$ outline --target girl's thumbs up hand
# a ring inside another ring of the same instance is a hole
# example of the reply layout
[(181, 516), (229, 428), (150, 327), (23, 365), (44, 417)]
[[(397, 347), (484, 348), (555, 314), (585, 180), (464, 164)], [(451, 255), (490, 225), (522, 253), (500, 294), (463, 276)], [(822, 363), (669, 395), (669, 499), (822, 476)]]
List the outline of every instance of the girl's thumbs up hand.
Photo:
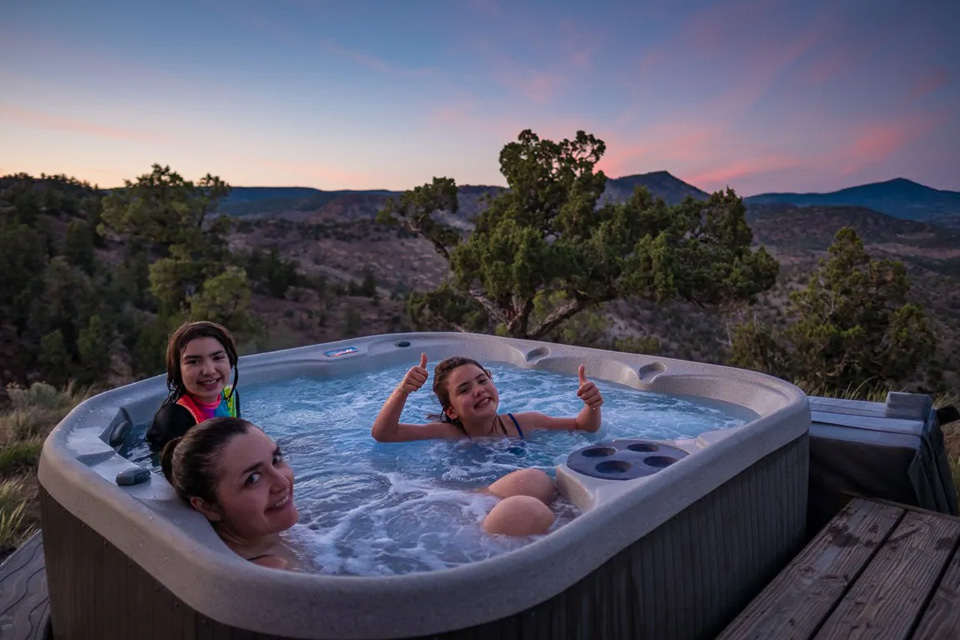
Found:
[(603, 399), (599, 390), (593, 382), (589, 381), (586, 377), (584, 365), (580, 365), (578, 370), (579, 382), (579, 388), (577, 392), (578, 397), (589, 407), (593, 409), (600, 407), (603, 403)]
[(398, 388), (403, 394), (409, 394), (420, 389), (426, 381), (428, 377), (428, 372), (426, 368), (427, 362), (427, 356), (422, 352), (419, 364), (408, 370)]

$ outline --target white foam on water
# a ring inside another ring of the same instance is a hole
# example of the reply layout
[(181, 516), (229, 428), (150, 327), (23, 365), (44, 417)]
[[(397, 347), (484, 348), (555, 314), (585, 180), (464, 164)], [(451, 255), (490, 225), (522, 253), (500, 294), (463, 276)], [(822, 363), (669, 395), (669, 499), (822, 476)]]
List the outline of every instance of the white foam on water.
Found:
[[(299, 551), (304, 564), (317, 572), (341, 575), (389, 575), (436, 570), (478, 561), (521, 547), (535, 539), (485, 535), (481, 521), (498, 500), (481, 490), (513, 470), (538, 467), (551, 475), (572, 451), (593, 443), (617, 438), (678, 439), (694, 437), (705, 431), (738, 426), (756, 416), (743, 408), (700, 400), (639, 391), (615, 384), (596, 381), (604, 396), (602, 429), (596, 435), (579, 432), (535, 432), (522, 441), (512, 439), (375, 443), (369, 431), (382, 404), (410, 367), (404, 366), (337, 379), (294, 378), (261, 386), (241, 387), (243, 417), (262, 427), (279, 443), (296, 475), (295, 498), (301, 522), (284, 535)], [(577, 377), (494, 365), (491, 370), (501, 398), (500, 412), (537, 411), (556, 416), (574, 416), (584, 406), (576, 396)], [(400, 421), (424, 424), (428, 414), (440, 412), (430, 378), (420, 391), (410, 396)], [(560, 497), (552, 507), (558, 518), (552, 531), (571, 521), (577, 514), (576, 507)], [(142, 441), (122, 450), (129, 458), (147, 464), (155, 464)]]

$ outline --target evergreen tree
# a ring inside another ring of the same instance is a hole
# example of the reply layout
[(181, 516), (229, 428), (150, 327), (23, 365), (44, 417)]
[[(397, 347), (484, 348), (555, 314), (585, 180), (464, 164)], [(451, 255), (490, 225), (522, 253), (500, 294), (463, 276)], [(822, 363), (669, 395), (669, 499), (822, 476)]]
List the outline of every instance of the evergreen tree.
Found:
[(125, 181), (125, 188), (114, 190), (104, 198), (99, 231), (103, 234), (113, 233), (159, 248), (191, 243), (198, 236), (206, 236), (205, 244), (216, 247), (229, 223), (225, 216), (215, 216), (217, 205), (229, 192), (229, 186), (219, 178), (208, 174), (196, 184), (184, 179), (170, 168), (154, 164), (151, 173), (140, 176), (135, 182)]
[[(719, 304), (750, 299), (773, 285), (779, 265), (765, 250), (750, 251), (752, 234), (744, 219), (743, 202), (731, 191), (714, 194), (706, 203), (690, 200), (671, 208), (639, 188), (627, 203), (598, 206), (607, 181), (604, 174), (593, 170), (605, 150), (604, 142), (580, 130), (573, 140), (549, 141), (526, 130), (500, 153), (500, 167), (510, 189), (490, 200), (468, 238), (434, 220), (433, 213), (457, 211), (456, 184), (442, 177), (388, 202), (377, 218), (406, 226), (430, 241), (440, 255), (449, 260), (452, 277), (442, 296), (418, 296), (415, 310), (456, 327), (477, 319), (473, 309), (478, 305), (484, 311), (487, 330), (519, 337), (540, 338), (582, 310), (628, 295), (660, 300), (676, 296), (703, 304)], [(541, 317), (532, 316), (537, 302), (551, 301), (552, 309)]]
[(79, 383), (89, 385), (105, 379), (109, 372), (111, 361), (111, 339), (109, 329), (104, 321), (97, 315), (93, 315), (86, 327), (80, 330), (77, 344), (78, 348), (79, 364), (75, 369), (74, 376)]
[(73, 220), (68, 224), (65, 237), (63, 254), (69, 263), (81, 269), (89, 275), (94, 273), (96, 261), (95, 252), (95, 230), (87, 220)]
[(239, 334), (253, 330), (255, 324), (249, 312), (251, 297), (250, 286), (245, 272), (237, 267), (227, 267), (223, 272), (205, 281), (200, 291), (188, 297), (190, 320), (207, 320), (217, 322), (229, 328), (233, 332)]
[(892, 387), (916, 376), (920, 367), (934, 352), (935, 340), (920, 306), (906, 301), (909, 285), (905, 267), (900, 261), (872, 260), (853, 228), (846, 227), (838, 231), (825, 259), (811, 276), (805, 288), (791, 292), (786, 308), (787, 324), (781, 329), (765, 326), (755, 321), (736, 327), (732, 338), (733, 359), (736, 364), (765, 371), (793, 379), (813, 392), (828, 394), (854, 391), (863, 385)]
[(55, 386), (62, 386), (70, 379), (73, 368), (73, 362), (67, 351), (62, 332), (58, 329), (42, 336), (40, 340), (40, 347), (38, 357), (38, 369), (43, 380)]

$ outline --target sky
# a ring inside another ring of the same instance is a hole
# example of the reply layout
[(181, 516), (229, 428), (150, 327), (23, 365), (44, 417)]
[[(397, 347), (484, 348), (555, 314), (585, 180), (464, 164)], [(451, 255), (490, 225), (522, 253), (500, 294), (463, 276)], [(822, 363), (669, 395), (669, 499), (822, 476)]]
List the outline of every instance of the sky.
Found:
[(526, 128), (555, 141), (584, 130), (604, 140), (608, 149), (599, 166), (610, 178), (664, 170), (708, 192), (732, 186), (742, 196), (773, 191), (823, 192), (902, 176), (938, 189), (960, 190), (960, 0), (769, 0), (612, 2), (492, 0), (293, 1), (275, 0), (118, 1), (6, 0), (0, 25), (0, 173), (65, 174), (105, 187), (121, 186), (160, 163), (195, 181), (209, 172), (236, 186), (304, 186), (322, 189), (409, 189), (444, 175), (462, 184), (504, 185), (498, 162), (499, 150)]

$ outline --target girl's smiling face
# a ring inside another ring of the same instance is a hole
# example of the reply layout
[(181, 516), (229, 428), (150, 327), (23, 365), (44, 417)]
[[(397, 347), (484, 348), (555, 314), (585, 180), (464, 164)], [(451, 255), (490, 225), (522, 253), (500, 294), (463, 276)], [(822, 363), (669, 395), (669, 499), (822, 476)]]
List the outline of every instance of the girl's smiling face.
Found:
[(216, 338), (202, 337), (191, 340), (184, 348), (180, 358), (180, 373), (184, 386), (189, 394), (204, 403), (215, 403), (230, 379), (231, 366), (226, 349)]
[(282, 456), (279, 447), (259, 428), (250, 428), (247, 432), (232, 438), (220, 453), (219, 474), (216, 490), (217, 504), (208, 506), (214, 517), (207, 516), (237, 539), (251, 541), (289, 529), (298, 521), (298, 512), (293, 503), (294, 473)]
[(466, 364), (451, 371), (447, 380), (447, 388), (449, 395), (449, 406), (445, 408), (446, 415), (452, 420), (469, 421), (480, 418), (496, 417), (499, 403), (499, 398), (497, 390), (488, 374), (481, 368), (472, 364)]

